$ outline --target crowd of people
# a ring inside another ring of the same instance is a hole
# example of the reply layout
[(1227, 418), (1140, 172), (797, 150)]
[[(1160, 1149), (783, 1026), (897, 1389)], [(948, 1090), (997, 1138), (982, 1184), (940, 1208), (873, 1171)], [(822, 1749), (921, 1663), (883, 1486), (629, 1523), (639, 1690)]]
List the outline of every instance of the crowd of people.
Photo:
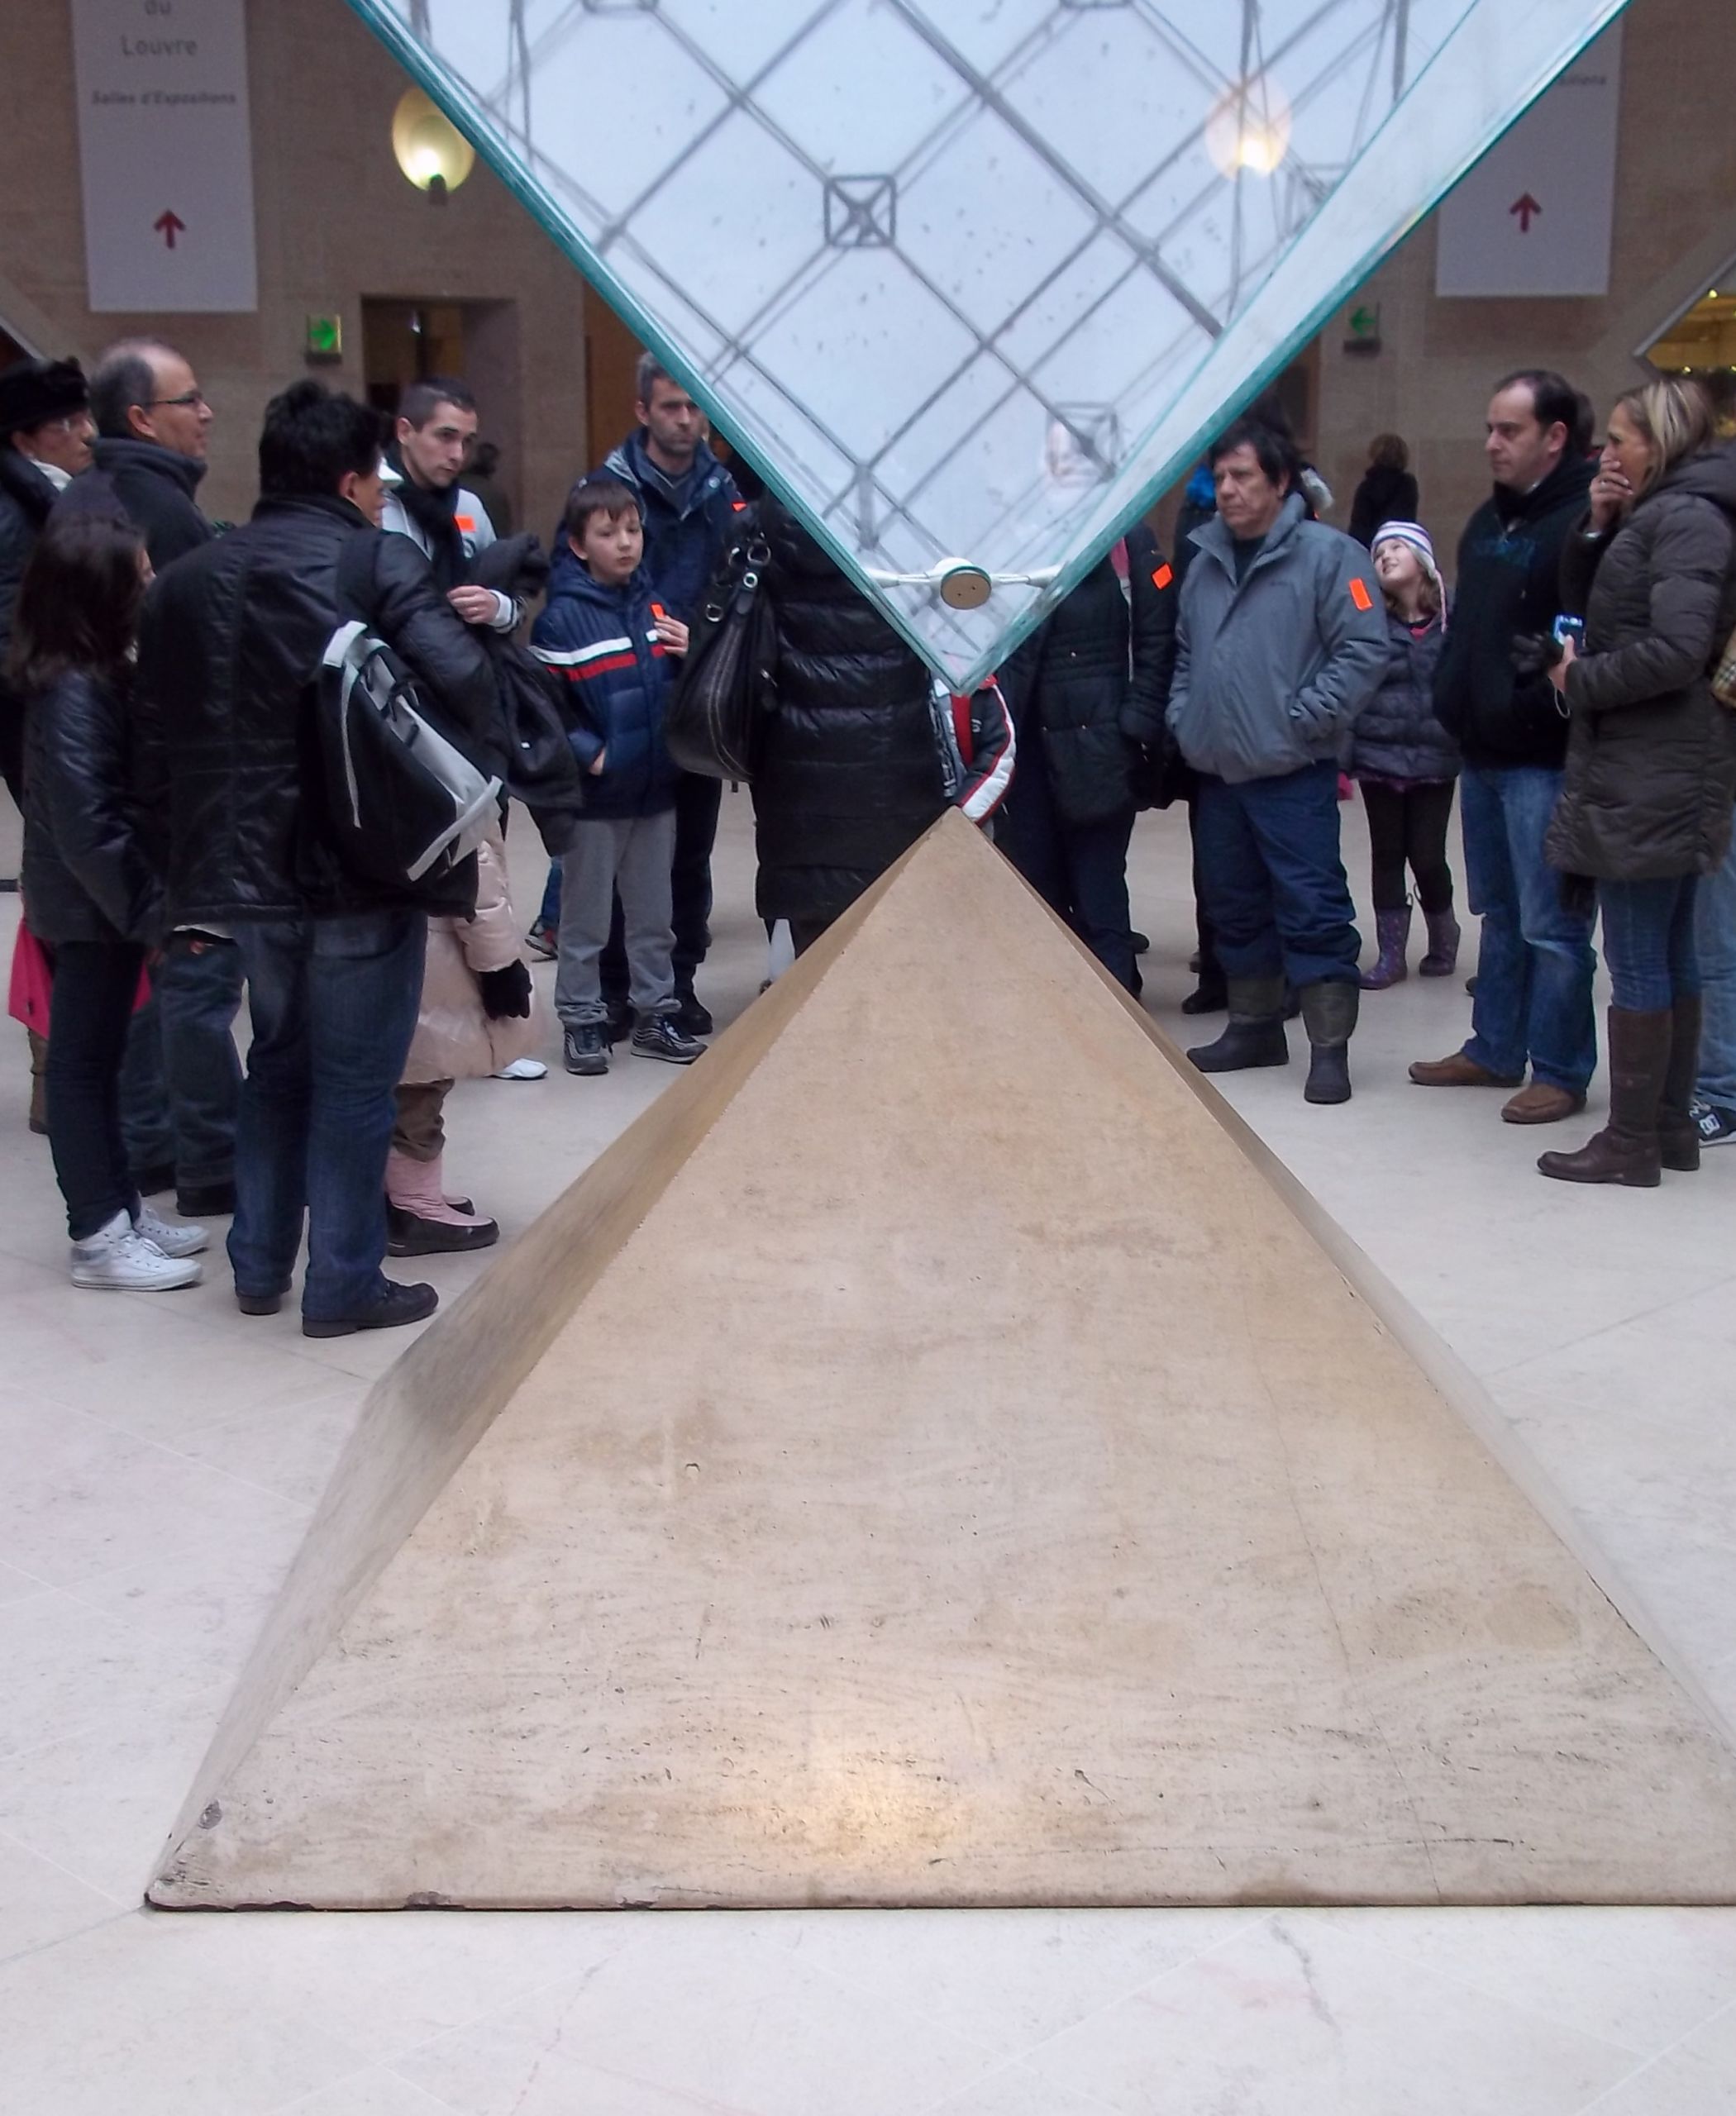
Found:
[[(1308, 1101), (1343, 1103), (1361, 998), (1409, 975), (1413, 885), (1427, 932), (1421, 975), (1452, 975), (1462, 940), (1447, 839), (1460, 787), (1468, 903), (1481, 925), (1469, 1033), (1457, 1051), (1410, 1067), (1419, 1086), (1505, 1089), (1506, 1122), (1546, 1125), (1581, 1110), (1598, 1056), (1592, 992), (1598, 917), (1610, 975), (1608, 1123), (1582, 1148), (1541, 1156), (1546, 1176), (1648, 1187), (1736, 1134), (1736, 460), (1691, 383), (1664, 379), (1624, 393), (1595, 438), (1591, 406), (1557, 374), (1528, 369), (1498, 383), (1486, 417), (1492, 495), (1466, 526), (1448, 587), (1399, 436), (1378, 437), (1346, 534), (1319, 518), (1329, 498), (1276, 416), (1238, 418), (1191, 479), (1173, 554), (1136, 524), (973, 698), (956, 700), (785, 508), (718, 460), (694, 399), (648, 355), (640, 364), (637, 430), (574, 486), (548, 550), (508, 527), (469, 388), (440, 377), (408, 388), (393, 419), (306, 379), (265, 407), (251, 518), (222, 530), (198, 507), (212, 413), (188, 362), (160, 340), (116, 345), (95, 365), (25, 360), (0, 375), (0, 765), (24, 815), (23, 922), (13, 979), (81, 1287), (163, 1290), (193, 1282), (220, 1214), (241, 1311), (276, 1313), (307, 1241), (301, 1327), (319, 1337), (417, 1321), (437, 1303), (433, 1287), (388, 1278), (383, 1259), (487, 1246), (498, 1226), (445, 1178), (445, 1103), (457, 1078), (543, 1074), (530, 956), (552, 956), (563, 1065), (580, 1078), (607, 1072), (614, 1052), (689, 1065), (715, 1026), (702, 997), (722, 777), (678, 769), (665, 736), (673, 689), (722, 618), (714, 584), (751, 561), (772, 641), (751, 764), (761, 917), (808, 948), (951, 803), (980, 825), (1128, 992), (1142, 989), (1126, 864), (1141, 808), (1186, 806), (1200, 942), (1187, 1013), (1227, 1018), (1188, 1058), (1207, 1074), (1287, 1064), (1295, 1017), (1309, 1043)], [(370, 657), (388, 670), (393, 699), (481, 788), (459, 829), (408, 865), (355, 854), (369, 828), (351, 751), (331, 751)], [(545, 898), (527, 922), (513, 908), (504, 850), (509, 794), (526, 803), (552, 857)], [(1358, 789), (1367, 812), (1376, 951), (1366, 967), (1341, 849), (1341, 803)]]

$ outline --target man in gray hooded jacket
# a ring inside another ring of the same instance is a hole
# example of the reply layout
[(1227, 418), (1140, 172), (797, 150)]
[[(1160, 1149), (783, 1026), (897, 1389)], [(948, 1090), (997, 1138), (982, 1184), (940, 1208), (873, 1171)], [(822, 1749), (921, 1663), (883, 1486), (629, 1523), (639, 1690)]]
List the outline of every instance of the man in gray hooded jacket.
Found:
[(1229, 1023), (1219, 1040), (1188, 1053), (1200, 1070), (1213, 1072), (1288, 1063), (1283, 1004), (1286, 979), (1299, 994), (1313, 1055), (1305, 1094), (1309, 1102), (1339, 1103), (1350, 1098), (1347, 1046), (1357, 1019), (1359, 939), (1339, 848), (1337, 776), (1356, 715), (1377, 689), (1387, 654), (1385, 612), (1366, 552), (1342, 533), (1310, 519), (1296, 481), (1300, 465), (1289, 436), (1249, 418), (1231, 426), (1210, 453), (1219, 514), (1193, 536), (1197, 554), (1183, 584), (1168, 725), (1186, 761), (1199, 775), (1197, 842), (1203, 895), (1228, 985)]

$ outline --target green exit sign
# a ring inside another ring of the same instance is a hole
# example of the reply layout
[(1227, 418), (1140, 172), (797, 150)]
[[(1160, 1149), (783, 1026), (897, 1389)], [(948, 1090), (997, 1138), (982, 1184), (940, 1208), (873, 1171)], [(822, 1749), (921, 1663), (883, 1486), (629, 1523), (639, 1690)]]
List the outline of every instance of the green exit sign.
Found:
[(1361, 302), (1350, 310), (1347, 317), (1347, 335), (1344, 341), (1344, 350), (1350, 353), (1371, 354), (1379, 352), (1381, 345), (1381, 309), (1378, 302)]
[(305, 348), (309, 360), (337, 361), (342, 358), (342, 326), (341, 315), (336, 314), (310, 315), (307, 319)]

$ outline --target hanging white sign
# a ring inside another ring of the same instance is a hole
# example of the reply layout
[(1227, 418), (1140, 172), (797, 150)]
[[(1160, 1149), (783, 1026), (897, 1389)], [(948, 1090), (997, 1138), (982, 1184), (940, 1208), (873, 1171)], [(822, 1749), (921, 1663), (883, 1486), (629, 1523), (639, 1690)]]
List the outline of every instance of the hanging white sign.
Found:
[(1619, 21), (1593, 44), (1461, 182), (1439, 208), (1436, 293), (1443, 296), (1602, 296), (1609, 292), (1619, 127), (1622, 32)]
[(72, 0), (88, 303), (93, 312), (251, 312), (258, 306), (244, 0)]

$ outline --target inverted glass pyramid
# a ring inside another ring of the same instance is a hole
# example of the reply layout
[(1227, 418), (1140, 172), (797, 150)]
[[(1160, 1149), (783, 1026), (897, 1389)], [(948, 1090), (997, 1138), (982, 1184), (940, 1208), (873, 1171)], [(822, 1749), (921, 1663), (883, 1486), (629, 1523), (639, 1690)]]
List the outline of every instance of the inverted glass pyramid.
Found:
[(1624, 4), (1616, 0), (351, 0), (580, 266), (937, 670), (961, 687), (987, 670), (1152, 499)]

